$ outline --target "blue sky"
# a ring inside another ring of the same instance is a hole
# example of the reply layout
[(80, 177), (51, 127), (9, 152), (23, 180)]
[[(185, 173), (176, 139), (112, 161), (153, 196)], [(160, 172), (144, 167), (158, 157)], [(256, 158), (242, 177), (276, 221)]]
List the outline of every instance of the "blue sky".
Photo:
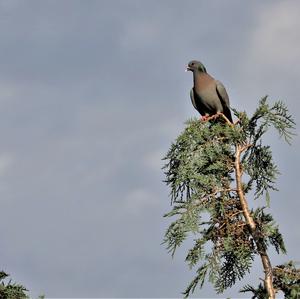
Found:
[[(191, 73), (184, 73), (185, 65), (192, 59), (201, 60), (211, 75), (223, 82), (229, 94), (232, 107), (252, 113), (261, 97), (268, 94), (271, 101), (282, 100), (287, 104), (295, 119), (299, 124), (300, 64), (300, 3), (296, 1), (164, 1), (114, 0), (110, 1), (48, 0), (41, 1), (1, 0), (0, 5), (0, 171), (1, 267), (30, 289), (33, 296), (43, 293), (50, 297), (178, 297), (194, 274), (184, 262), (186, 244), (172, 260), (160, 243), (169, 221), (161, 216), (171, 208), (167, 188), (162, 182), (161, 160), (170, 144), (183, 129), (185, 120), (197, 115), (190, 102), (189, 93), (192, 83)], [(291, 259), (300, 260), (299, 222), (298, 215), (300, 205), (297, 195), (300, 141), (296, 135), (292, 146), (288, 146), (274, 134), (269, 134), (266, 140), (272, 147), (281, 172), (278, 182), (280, 192), (273, 193), (271, 211), (279, 223), (287, 245), (288, 256), (280, 257), (270, 253), (274, 265)], [(208, 285), (194, 294), (198, 297), (216, 297), (213, 289)], [(243, 283), (255, 283), (260, 266), (257, 262), (252, 273)], [(224, 295), (239, 297), (237, 286)]]

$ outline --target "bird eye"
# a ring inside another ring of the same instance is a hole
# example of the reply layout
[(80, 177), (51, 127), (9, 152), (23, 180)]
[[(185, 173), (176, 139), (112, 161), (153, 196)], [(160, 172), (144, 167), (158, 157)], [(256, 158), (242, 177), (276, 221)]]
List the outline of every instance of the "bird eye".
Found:
[(190, 64), (192, 65), (193, 66), (194, 66), (194, 62)]

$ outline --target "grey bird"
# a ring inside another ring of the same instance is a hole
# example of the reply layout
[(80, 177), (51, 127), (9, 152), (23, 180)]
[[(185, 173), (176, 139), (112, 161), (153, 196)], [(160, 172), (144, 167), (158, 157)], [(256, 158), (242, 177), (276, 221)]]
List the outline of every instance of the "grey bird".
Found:
[(232, 124), (233, 122), (230, 110), (229, 99), (228, 95), (224, 86), (221, 82), (216, 80), (211, 76), (207, 73), (206, 69), (202, 63), (195, 60), (191, 60), (188, 64), (186, 71), (193, 71), (193, 77), (194, 85), (190, 92), (191, 101), (194, 107), (202, 116), (202, 120), (207, 120), (211, 116), (218, 115), (222, 113)]

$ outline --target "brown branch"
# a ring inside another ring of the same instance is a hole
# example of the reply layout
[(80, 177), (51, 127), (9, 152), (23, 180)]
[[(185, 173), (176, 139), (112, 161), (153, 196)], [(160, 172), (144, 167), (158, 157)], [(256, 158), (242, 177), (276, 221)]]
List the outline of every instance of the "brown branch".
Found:
[(252, 144), (248, 144), (244, 145), (244, 146), (240, 148), (240, 153), (244, 152), (245, 150), (254, 145)]
[(241, 213), (243, 213), (243, 211), (239, 211), (235, 212), (235, 213), (230, 215), (231, 219), (232, 218), (237, 215)]
[(272, 266), (269, 258), (263, 244), (261, 237), (257, 236), (256, 231), (257, 226), (249, 210), (249, 208), (244, 192), (241, 177), (242, 179), (242, 173), (240, 159), (241, 153), (249, 147), (250, 145), (243, 146), (237, 145), (235, 153), (235, 164), (236, 186), (237, 191), (240, 201), (241, 205), (246, 222), (250, 229), (253, 238), (257, 247), (259, 255), (260, 255), (264, 270), (265, 275), (264, 284), (267, 291), (269, 299), (275, 299), (275, 292), (273, 284), (273, 279)]
[(228, 124), (232, 127), (234, 124), (230, 121), (229, 120), (223, 113), (218, 113), (227, 123)]
[(251, 230), (251, 231), (255, 232), (256, 228), (256, 225), (250, 213), (247, 201), (244, 194), (242, 184), (241, 178), (242, 176), (242, 172), (240, 162), (240, 157), (242, 150), (242, 148), (238, 145), (237, 144), (236, 149), (235, 165), (236, 183), (236, 187), (237, 191), (241, 204), (245, 219)]

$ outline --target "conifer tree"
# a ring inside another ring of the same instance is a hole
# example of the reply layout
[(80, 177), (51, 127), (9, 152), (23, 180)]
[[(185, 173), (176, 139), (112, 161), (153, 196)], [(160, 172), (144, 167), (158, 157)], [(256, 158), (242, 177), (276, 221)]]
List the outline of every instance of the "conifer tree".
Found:
[[(8, 280), (9, 275), (3, 271), (0, 271), (0, 299), (30, 299), (30, 298), (27, 294), (28, 290), (22, 285), (17, 283), (13, 283), (12, 280)], [(44, 299), (45, 297), (44, 295), (40, 295), (37, 299)]]
[[(190, 267), (197, 267), (195, 278), (189, 284), (183, 294), (187, 297), (194, 292), (196, 286), (202, 287), (206, 279), (212, 283), (217, 293), (221, 293), (243, 278), (250, 270), (255, 256), (260, 257), (264, 273), (263, 282), (257, 288), (247, 285), (240, 292), (252, 292), (254, 298), (262, 299), (269, 298), (273, 299), (279, 290), (283, 291), (286, 298), (300, 298), (300, 273), (293, 262), (273, 267), (268, 252), (268, 247), (273, 246), (278, 253), (286, 253), (284, 242), (278, 227), (271, 214), (266, 211), (270, 201), (270, 190), (276, 190), (276, 177), (280, 173), (272, 157), (271, 147), (263, 143), (263, 138), (271, 127), (275, 128), (281, 137), (290, 144), (295, 124), (284, 103), (279, 101), (270, 107), (265, 96), (251, 118), (244, 112), (233, 111), (239, 121), (233, 125), (221, 117), (207, 122), (189, 120), (184, 131), (171, 146), (165, 158), (164, 172), (166, 177), (165, 182), (170, 188), (171, 203), (174, 208), (164, 216), (175, 218), (165, 233), (164, 242), (173, 257), (176, 250), (189, 235), (194, 236), (194, 246), (187, 252), (186, 261)], [(264, 198), (262, 206), (255, 209), (249, 209), (249, 200)]]
[(13, 284), (11, 280), (6, 283), (5, 284), (5, 279), (8, 278), (9, 275), (2, 271), (0, 271), (0, 299), (29, 299), (29, 298), (26, 293), (27, 291), (27, 289), (23, 286), (14, 282)]

